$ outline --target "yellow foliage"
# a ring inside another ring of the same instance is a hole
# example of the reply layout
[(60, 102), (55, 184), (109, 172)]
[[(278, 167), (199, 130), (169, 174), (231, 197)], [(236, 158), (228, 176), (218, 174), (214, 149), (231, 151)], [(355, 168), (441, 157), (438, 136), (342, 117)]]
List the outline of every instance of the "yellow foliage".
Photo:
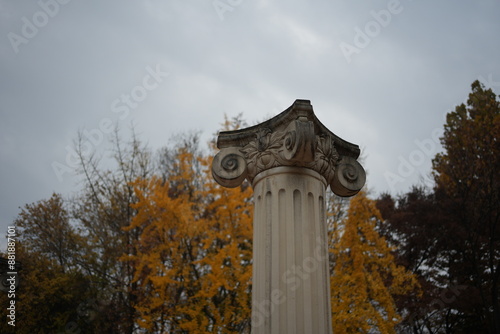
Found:
[[(250, 315), (250, 294), (252, 237), (251, 192), (248, 186), (235, 189), (228, 189), (218, 186), (210, 175), (210, 159), (197, 156), (182, 148), (177, 155), (172, 174), (165, 180), (155, 177), (147, 180), (141, 179), (135, 181), (134, 188), (138, 200), (134, 207), (137, 213), (127, 230), (140, 229), (140, 235), (131, 255), (121, 259), (133, 264), (135, 271), (134, 283), (138, 286), (136, 309), (140, 315), (137, 325), (150, 331), (173, 332), (180, 330), (196, 333), (212, 332), (227, 333), (236, 333), (246, 326)], [(197, 171), (193, 166), (201, 166), (202, 172)]]
[(402, 319), (397, 312), (393, 297), (409, 293), (419, 293), (419, 286), (415, 275), (404, 268), (395, 264), (391, 249), (384, 238), (380, 236), (376, 230), (376, 223), (382, 221), (381, 215), (375, 205), (374, 201), (367, 198), (365, 192), (361, 192), (352, 199), (349, 208), (347, 218), (343, 221), (344, 229), (333, 252), (336, 257), (334, 272), (331, 278), (333, 329), (335, 333), (369, 333), (375, 331), (379, 333), (395, 333), (395, 325)]

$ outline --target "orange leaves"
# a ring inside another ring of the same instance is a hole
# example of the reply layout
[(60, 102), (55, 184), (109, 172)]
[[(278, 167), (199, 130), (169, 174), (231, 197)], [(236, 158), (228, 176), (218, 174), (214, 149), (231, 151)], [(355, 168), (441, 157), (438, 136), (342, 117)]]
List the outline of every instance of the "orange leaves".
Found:
[(382, 333), (395, 333), (394, 328), (400, 319), (393, 300), (393, 295), (413, 292), (417, 287), (417, 282), (415, 276), (402, 267), (395, 265), (392, 250), (387, 244), (384, 238), (380, 237), (376, 230), (376, 222), (381, 220), (380, 212), (376, 209), (375, 202), (367, 198), (365, 192), (361, 192), (351, 200), (348, 215), (344, 222), (344, 230), (339, 242), (335, 246), (336, 261), (333, 275), (331, 279), (333, 324), (334, 332), (353, 333), (366, 333), (375, 331)]
[(138, 202), (132, 206), (138, 211), (128, 229), (137, 229), (141, 231), (133, 250), (135, 255), (125, 259), (132, 263), (136, 272), (134, 280), (138, 285), (136, 309), (141, 317), (136, 323), (147, 330), (156, 329), (167, 332), (182, 330), (192, 332), (239, 332), (250, 314), (251, 242), (252, 238), (251, 193), (249, 188), (224, 189), (215, 184), (209, 172), (210, 160), (184, 148), (177, 151), (167, 179), (154, 178), (137, 180), (133, 183)]

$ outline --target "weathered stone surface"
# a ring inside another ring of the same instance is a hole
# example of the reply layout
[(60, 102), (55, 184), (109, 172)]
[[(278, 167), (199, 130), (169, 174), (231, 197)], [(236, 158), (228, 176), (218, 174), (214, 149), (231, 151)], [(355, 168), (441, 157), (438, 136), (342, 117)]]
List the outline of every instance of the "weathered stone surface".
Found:
[(314, 170), (324, 177), (335, 193), (340, 196), (352, 196), (362, 188), (365, 182), (365, 172), (361, 165), (356, 161), (360, 153), (359, 147), (340, 138), (327, 129), (315, 116), (310, 102), (306, 100), (296, 100), (293, 105), (275, 117), (258, 125), (240, 130), (223, 132), (219, 134), (217, 145), (221, 150), (214, 159), (212, 167), (213, 176), (222, 185), (229, 187), (237, 187), (246, 177), (252, 184), (256, 175), (271, 168), (282, 166), (303, 167)]

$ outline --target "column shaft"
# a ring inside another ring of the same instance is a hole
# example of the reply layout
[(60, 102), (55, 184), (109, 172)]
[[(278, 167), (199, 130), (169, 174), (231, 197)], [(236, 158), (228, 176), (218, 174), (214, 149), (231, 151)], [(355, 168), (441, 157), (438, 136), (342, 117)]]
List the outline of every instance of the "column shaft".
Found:
[(252, 316), (252, 334), (292, 334), (331, 333), (330, 294), (325, 204), (326, 181), (321, 175), (311, 169), (294, 167), (275, 167), (258, 174), (253, 183), (255, 204), (254, 221)]

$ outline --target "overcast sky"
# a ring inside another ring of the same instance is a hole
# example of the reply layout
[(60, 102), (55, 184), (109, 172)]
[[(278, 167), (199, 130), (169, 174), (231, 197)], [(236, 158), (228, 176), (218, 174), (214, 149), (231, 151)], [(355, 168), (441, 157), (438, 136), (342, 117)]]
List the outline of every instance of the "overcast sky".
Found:
[(77, 190), (69, 150), (79, 130), (87, 131), (94, 149), (102, 149), (106, 144), (99, 137), (117, 122), (126, 130), (133, 122), (140, 139), (156, 149), (166, 145), (173, 134), (200, 130), (205, 141), (218, 131), (226, 113), (230, 117), (240, 114), (250, 124), (268, 119), (290, 106), (295, 99), (310, 99), (319, 120), (338, 136), (361, 147), (365, 157), (364, 165), (368, 173), (367, 182), (374, 195), (387, 191), (395, 194), (407, 191), (411, 186), (429, 178), (431, 160), (440, 147), (436, 139), (441, 133), (445, 113), (466, 100), (472, 82), (478, 78), (498, 94), (500, 90), (500, 3), (496, 1), (364, 1), (232, 0), (108, 1), (58, 0), (18, 1), (0, 0), (0, 231), (3, 236), (23, 205), (47, 198), (55, 191), (67, 196)]

